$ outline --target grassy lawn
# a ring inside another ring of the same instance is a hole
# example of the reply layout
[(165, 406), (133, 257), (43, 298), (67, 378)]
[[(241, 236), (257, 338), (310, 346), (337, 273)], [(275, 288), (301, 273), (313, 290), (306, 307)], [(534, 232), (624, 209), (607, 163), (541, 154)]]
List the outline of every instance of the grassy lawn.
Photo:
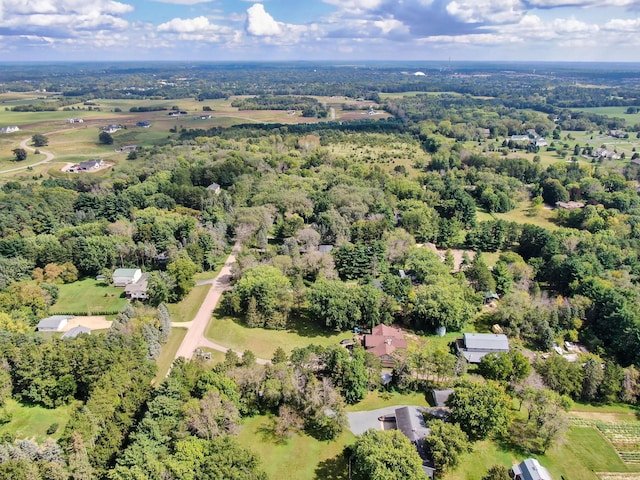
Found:
[(187, 328), (172, 328), (168, 341), (162, 347), (160, 355), (157, 361), (158, 370), (156, 375), (153, 380), (153, 383), (164, 378), (167, 374), (173, 362), (175, 355), (187, 332)]
[(201, 351), (207, 352), (211, 354), (211, 358), (210, 363), (212, 365), (219, 363), (224, 362), (225, 358), (225, 353), (224, 353), (220, 351), (205, 347), (200, 347)]
[(325, 346), (336, 344), (343, 339), (352, 337), (350, 332), (338, 332), (322, 329), (312, 323), (297, 319), (291, 322), (288, 330), (270, 330), (259, 328), (248, 328), (241, 324), (240, 320), (214, 315), (207, 329), (207, 337), (213, 341), (241, 352), (247, 349), (251, 350), (257, 357), (270, 359), (277, 347), (282, 347), (288, 354), (292, 349), (306, 346), (310, 344), (317, 344)]
[(396, 405), (427, 405), (427, 401), (424, 394), (415, 392), (411, 393), (403, 394), (396, 392), (381, 392), (375, 391), (368, 393), (367, 397), (360, 402), (354, 405), (348, 405), (345, 410), (352, 412), (374, 410)]
[(172, 321), (177, 322), (187, 322), (193, 320), (210, 289), (211, 285), (208, 284), (194, 287), (188, 295), (181, 301), (175, 304), (168, 304), (168, 309), (171, 315)]
[[(17, 439), (30, 438), (34, 439), (39, 442), (44, 441), (47, 437), (56, 440), (60, 437), (71, 414), (74, 408), (74, 404), (59, 407), (55, 409), (49, 409), (39, 406), (24, 405), (10, 398), (1, 410), (11, 415), (11, 422), (0, 426), (0, 436), (9, 435)], [(46, 431), (54, 423), (58, 423), (58, 427), (55, 433), (51, 435), (47, 435)]]
[(52, 314), (59, 312), (86, 312), (90, 314), (93, 312), (112, 311), (121, 311), (126, 305), (128, 301), (124, 297), (124, 289), (106, 285), (93, 279), (86, 279), (67, 284), (59, 285), (59, 298), (55, 305), (52, 306), (50, 310)]
[(520, 202), (516, 208), (506, 213), (496, 213), (490, 214), (484, 211), (478, 210), (476, 214), (478, 221), (485, 221), (497, 219), (523, 224), (531, 224), (549, 229), (556, 229), (559, 227), (552, 221), (555, 215), (554, 209), (544, 208), (534, 216), (529, 216), (528, 211), (530, 207), (530, 201), (525, 202)]
[(261, 458), (262, 467), (270, 479), (287, 480), (346, 480), (348, 476), (348, 464), (340, 457), (345, 446), (354, 442), (356, 438), (348, 431), (342, 434), (335, 442), (322, 442), (314, 439), (304, 434), (296, 435), (284, 442), (274, 439), (269, 430), (272, 420), (266, 416), (258, 416), (245, 419), (238, 437), (239, 442), (244, 446), (250, 449)]
[[(578, 479), (583, 480), (597, 480), (596, 472), (638, 472), (638, 468), (625, 465), (608, 442), (595, 428), (587, 427), (571, 427), (564, 442), (553, 447), (544, 455), (536, 456), (542, 465), (548, 468), (554, 479), (564, 478), (568, 480)], [(444, 476), (444, 480), (479, 480), (486, 472), (489, 467), (495, 464), (501, 464), (509, 467), (525, 458), (527, 454), (520, 454), (506, 449), (492, 441), (483, 441), (475, 443), (473, 452), (464, 456), (458, 468)]]

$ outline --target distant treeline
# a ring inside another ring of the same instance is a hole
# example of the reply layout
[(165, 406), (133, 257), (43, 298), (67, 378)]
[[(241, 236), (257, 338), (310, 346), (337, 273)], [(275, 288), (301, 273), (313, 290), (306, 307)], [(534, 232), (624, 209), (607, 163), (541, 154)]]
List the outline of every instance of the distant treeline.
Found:
[(182, 130), (180, 138), (184, 140), (193, 139), (200, 137), (245, 138), (252, 136), (260, 137), (277, 133), (306, 134), (330, 131), (388, 133), (397, 133), (404, 132), (406, 127), (400, 120), (391, 118), (383, 120), (359, 120), (347, 122), (334, 122), (291, 124), (272, 123), (268, 124), (242, 124), (229, 127), (213, 127), (209, 129), (196, 129)]
[(140, 112), (144, 112), (163, 111), (168, 110), (168, 108), (164, 106), (147, 106), (145, 107), (140, 106), (136, 107), (132, 107), (128, 110), (133, 113)]

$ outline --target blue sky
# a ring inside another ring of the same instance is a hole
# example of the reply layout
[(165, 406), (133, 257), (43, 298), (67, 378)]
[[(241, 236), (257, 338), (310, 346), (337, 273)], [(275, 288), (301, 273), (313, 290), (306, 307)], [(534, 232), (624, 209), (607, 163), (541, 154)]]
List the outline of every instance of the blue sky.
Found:
[(0, 61), (135, 60), (200, 60), (204, 61), (313, 60), (361, 61), (366, 60), (420, 60), (595, 61), (640, 61), (640, 0), (271, 0), (260, 2), (231, 0), (0, 0), (0, 35), (2, 42)]

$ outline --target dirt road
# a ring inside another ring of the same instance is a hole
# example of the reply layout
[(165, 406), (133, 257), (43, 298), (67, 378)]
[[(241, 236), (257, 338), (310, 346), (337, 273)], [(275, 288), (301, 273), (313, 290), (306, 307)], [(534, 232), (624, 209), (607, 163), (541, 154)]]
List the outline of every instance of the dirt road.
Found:
[[(206, 330), (210, 320), (211, 316), (219, 301), (223, 292), (229, 288), (231, 276), (231, 268), (235, 261), (235, 255), (240, 249), (240, 244), (236, 243), (233, 248), (223, 267), (213, 282), (208, 293), (198, 311), (193, 321), (180, 324), (179, 326), (188, 328), (187, 332), (181, 344), (176, 353), (175, 358), (182, 357), (189, 359), (193, 357), (194, 351), (199, 347), (207, 347), (218, 351), (225, 352), (229, 349), (206, 338)], [(257, 363), (264, 364), (269, 362), (263, 359), (257, 359)], [(241, 351), (236, 353), (242, 355)]]

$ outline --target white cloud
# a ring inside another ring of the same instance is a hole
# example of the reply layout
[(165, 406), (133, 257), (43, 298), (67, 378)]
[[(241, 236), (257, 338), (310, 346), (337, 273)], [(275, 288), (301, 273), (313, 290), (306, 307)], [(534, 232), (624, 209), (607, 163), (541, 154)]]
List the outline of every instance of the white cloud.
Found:
[(250, 35), (257, 36), (278, 36), (283, 34), (282, 23), (278, 22), (267, 12), (262, 4), (256, 3), (247, 10), (246, 30)]
[(522, 17), (523, 13), (523, 5), (520, 0), (454, 0), (446, 6), (446, 11), (453, 16), (466, 23), (481, 23), (485, 22), (492, 23), (512, 23)]
[(206, 30), (209, 30), (212, 26), (207, 18), (202, 16), (194, 18), (188, 19), (174, 18), (168, 22), (161, 24), (157, 27), (158, 31), (164, 31), (182, 33), (189, 33)]
[(618, 32), (627, 32), (635, 34), (640, 30), (640, 18), (636, 18), (634, 19), (612, 19), (605, 23), (602, 28), (605, 30), (610, 30)]

